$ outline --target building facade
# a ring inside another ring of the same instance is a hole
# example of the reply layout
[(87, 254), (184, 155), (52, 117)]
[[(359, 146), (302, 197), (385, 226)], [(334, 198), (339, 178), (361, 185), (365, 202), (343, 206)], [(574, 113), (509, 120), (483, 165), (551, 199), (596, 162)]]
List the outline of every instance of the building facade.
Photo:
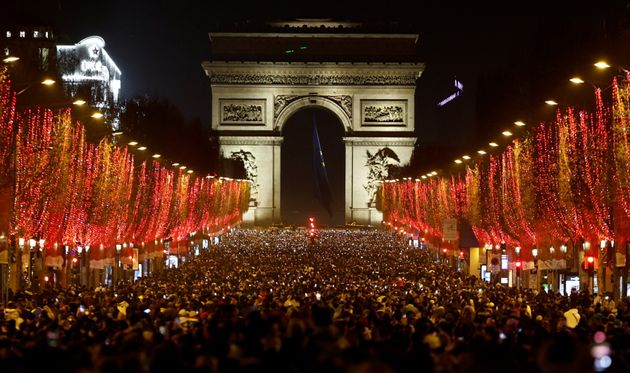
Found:
[(89, 99), (92, 106), (99, 108), (111, 107), (118, 102), (121, 88), (121, 71), (105, 49), (105, 41), (100, 36), (90, 36), (73, 45), (57, 45), (57, 54), (58, 66), (67, 94), (71, 97), (83, 97)]

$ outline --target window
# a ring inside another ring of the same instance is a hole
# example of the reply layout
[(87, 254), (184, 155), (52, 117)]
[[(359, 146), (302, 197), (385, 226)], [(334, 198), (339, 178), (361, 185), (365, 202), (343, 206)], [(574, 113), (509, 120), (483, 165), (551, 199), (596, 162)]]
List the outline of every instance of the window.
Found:
[(45, 33), (45, 38), (48, 39), (49, 37), (49, 33), (47, 30)]
[(26, 36), (26, 32), (24, 31), (20, 31), (19, 33), (19, 37), (21, 38), (25, 38)]
[(6, 38), (11, 38), (12, 34), (11, 35), (11, 31), (6, 31)]
[(39, 31), (34, 31), (33, 33), (33, 37), (35, 38), (39, 38), (40, 34), (39, 35)]
[(9, 48), (4, 48), (4, 54), (5, 56), (9, 56), (10, 54)]

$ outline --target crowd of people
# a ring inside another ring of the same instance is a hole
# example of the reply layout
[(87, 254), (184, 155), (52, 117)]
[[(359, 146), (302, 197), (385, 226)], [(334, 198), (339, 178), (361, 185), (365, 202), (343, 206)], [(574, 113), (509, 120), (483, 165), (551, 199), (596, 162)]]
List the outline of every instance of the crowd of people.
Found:
[(268, 371), (273, 372), (555, 372), (630, 371), (630, 304), (626, 298), (612, 306), (585, 292), (561, 294), (491, 285), (436, 260), (429, 250), (410, 247), (400, 235), (377, 229), (320, 229), (314, 242), (302, 229), (240, 229), (223, 236), (221, 242), (188, 259), (178, 268), (168, 269), (139, 280), (110, 287), (49, 289), (34, 293), (26, 291), (14, 293), (0, 314), (0, 372), (194, 372)]

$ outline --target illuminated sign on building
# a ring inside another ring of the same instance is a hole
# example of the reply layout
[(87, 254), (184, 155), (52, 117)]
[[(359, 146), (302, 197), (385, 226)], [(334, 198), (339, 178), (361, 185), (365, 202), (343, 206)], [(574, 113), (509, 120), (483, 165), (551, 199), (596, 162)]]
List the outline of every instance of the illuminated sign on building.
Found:
[(73, 45), (57, 45), (58, 64), (64, 84), (69, 94), (73, 97), (89, 92), (94, 105), (98, 107), (105, 107), (118, 101), (121, 84), (121, 72), (105, 49), (105, 42), (100, 36), (90, 36)]

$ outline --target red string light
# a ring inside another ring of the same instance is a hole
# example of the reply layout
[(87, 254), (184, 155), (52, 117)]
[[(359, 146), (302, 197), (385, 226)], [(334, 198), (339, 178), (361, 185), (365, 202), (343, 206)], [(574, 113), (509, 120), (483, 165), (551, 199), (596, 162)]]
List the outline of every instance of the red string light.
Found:
[[(630, 239), (630, 92), (625, 80), (623, 87), (613, 80), (612, 105), (605, 105), (600, 89), (595, 90), (595, 112), (591, 114), (585, 111), (577, 112), (570, 108), (563, 112), (559, 109), (552, 123), (540, 123), (523, 139), (516, 141), (502, 153), (468, 165), (463, 173), (446, 179), (430, 178), (421, 182), (385, 182), (379, 190), (379, 199), (386, 221), (409, 226), (421, 231), (437, 242), (441, 241), (443, 219), (455, 217), (469, 222), (480, 244), (505, 242), (510, 246), (558, 246), (567, 242), (574, 244), (581, 240), (593, 241), (614, 239), (620, 241)], [(553, 255), (545, 250), (541, 256)]]
[[(136, 167), (134, 157), (124, 148), (118, 148), (105, 139), (97, 147), (86, 142), (85, 129), (82, 124), (72, 120), (70, 109), (58, 111), (36, 109), (17, 114), (15, 108), (15, 96), (0, 72), (0, 155), (2, 159), (2, 180), (12, 180), (6, 185), (2, 184), (2, 192), (9, 189), (14, 190), (9, 226), (10, 233), (20, 237), (45, 239), (50, 245), (91, 245), (94, 257), (101, 259), (114, 256), (114, 244), (124, 242), (132, 242), (136, 245), (162, 238), (183, 239), (189, 233), (207, 228), (217, 231), (237, 222), (248, 207), (249, 183), (238, 180), (203, 179), (189, 174), (167, 169), (155, 161), (149, 164), (145, 162)], [(160, 250), (158, 245), (150, 244), (151, 250)]]

